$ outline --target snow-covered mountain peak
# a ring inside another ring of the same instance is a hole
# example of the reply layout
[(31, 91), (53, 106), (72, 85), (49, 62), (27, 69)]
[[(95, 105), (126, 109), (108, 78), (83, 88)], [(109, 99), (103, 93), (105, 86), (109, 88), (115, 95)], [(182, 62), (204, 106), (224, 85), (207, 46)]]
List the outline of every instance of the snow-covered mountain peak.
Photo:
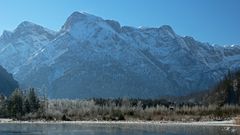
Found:
[(176, 36), (176, 34), (172, 28), (172, 27), (168, 25), (164, 25), (159, 28), (162, 32), (163, 30), (163, 33), (167, 33), (166, 34), (171, 36), (174, 37)]
[(120, 23), (114, 20), (105, 20), (107, 24), (111, 26), (116, 32), (120, 32), (121, 31), (121, 27)]
[(5, 30), (4, 30), (0, 38), (0, 40), (7, 40), (11, 37), (12, 33), (12, 32)]
[(16, 36), (34, 35), (44, 35), (49, 38), (54, 38), (52, 37), (56, 35), (56, 32), (52, 30), (50, 30), (41, 26), (28, 21), (23, 21), (25, 22), (20, 23), (14, 31), (15, 36), (18, 35)]
[(95, 16), (87, 13), (74, 12), (67, 20), (64, 25), (63, 25), (61, 30), (60, 33), (67, 33), (71, 35), (73, 37), (78, 40), (83, 40), (88, 39), (94, 38), (92, 37), (97, 38), (98, 36), (107, 37), (113, 33), (121, 31), (120, 30), (120, 25), (113, 21), (109, 21), (105, 20), (100, 17)]
[(193, 37), (189, 36), (184, 36), (186, 37), (183, 37), (185, 41), (193, 42), (196, 41)]
[(230, 45), (226, 45), (223, 47), (230, 48), (240, 48), (240, 44), (234, 44)]
[(86, 23), (84, 24), (92, 23), (100, 21), (103, 21), (103, 19), (99, 17), (83, 12), (75, 12), (71, 14), (68, 18), (64, 25), (63, 24), (62, 30), (66, 30), (65, 31), (73, 28), (74, 26), (75, 25), (81, 23)]
[(39, 26), (39, 25), (33, 23), (28, 21), (24, 21), (17, 26), (21, 28), (22, 27), (23, 27), (27, 28)]
[(1, 60), (0, 64), (6, 68), (7, 68), (9, 72), (14, 73), (12, 74), (16, 73), (23, 64), (38, 53), (52, 40), (56, 37), (56, 32), (53, 31), (36, 24), (26, 21), (25, 21), (20, 24), (17, 27), (13, 32), (9, 32), (7, 31), (3, 32), (3, 34), (0, 39), (0, 56)]
[(170, 25), (163, 25), (159, 28), (167, 31), (168, 31), (172, 33), (175, 33)]
[(35, 36), (39, 37), (40, 36), (46, 37), (48, 39), (53, 39), (56, 35), (57, 32), (56, 32), (52, 30), (50, 30), (41, 26), (37, 24), (32, 23), (32, 22), (25, 21), (21, 23), (20, 23), (15, 30), (14, 30), (12, 35), (14, 39), (15, 38), (24, 37)]
[(26, 31), (31, 32), (29, 31), (34, 31), (34, 29), (42, 29), (43, 27), (39, 25), (33, 23), (31, 22), (25, 21), (21, 23), (20, 23), (14, 31), (15, 33), (20, 32), (24, 32)]

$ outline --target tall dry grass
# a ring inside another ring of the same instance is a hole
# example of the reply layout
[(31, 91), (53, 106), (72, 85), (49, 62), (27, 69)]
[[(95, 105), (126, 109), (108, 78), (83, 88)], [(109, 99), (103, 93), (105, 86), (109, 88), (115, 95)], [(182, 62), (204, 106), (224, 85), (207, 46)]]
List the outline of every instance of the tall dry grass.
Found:
[(238, 125), (240, 125), (240, 116), (237, 116), (235, 119), (235, 123)]

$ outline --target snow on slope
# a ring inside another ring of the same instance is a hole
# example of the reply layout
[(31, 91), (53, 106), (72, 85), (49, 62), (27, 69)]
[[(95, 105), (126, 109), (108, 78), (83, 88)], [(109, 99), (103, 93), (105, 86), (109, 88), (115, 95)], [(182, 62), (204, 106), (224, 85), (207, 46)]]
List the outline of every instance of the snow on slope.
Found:
[(67, 20), (60, 31), (56, 33), (34, 24), (27, 22), (21, 23), (14, 32), (4, 32), (0, 39), (0, 63), (9, 70), (20, 83), (24, 87), (32, 86), (40, 88), (47, 88), (51, 97), (74, 98), (105, 97), (122, 97), (126, 96), (135, 97), (157, 97), (165, 95), (183, 95), (195, 91), (204, 90), (214, 86), (229, 69), (233, 70), (240, 67), (240, 47), (237, 45), (224, 47), (211, 45), (194, 40), (192, 37), (182, 37), (176, 34), (170, 26), (166, 25), (159, 28), (138, 28), (122, 26), (117, 22), (113, 20), (105, 20), (99, 17), (85, 13), (74, 12)]
[(41, 51), (55, 36), (56, 32), (52, 31), (30, 22), (26, 21), (22, 23), (12, 32), (5, 31), (1, 37), (0, 38), (0, 57), (1, 59), (0, 64), (4, 66), (9, 72), (14, 73), (14, 74), (18, 72), (20, 66), (22, 66), (28, 59), (32, 57)]

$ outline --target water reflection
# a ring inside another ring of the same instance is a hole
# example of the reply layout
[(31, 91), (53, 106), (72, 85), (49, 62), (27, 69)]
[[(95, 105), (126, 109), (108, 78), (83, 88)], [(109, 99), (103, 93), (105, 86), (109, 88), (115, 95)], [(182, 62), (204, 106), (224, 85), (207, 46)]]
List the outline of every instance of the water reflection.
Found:
[(154, 125), (132, 124), (14, 124), (0, 124), (0, 135), (160, 135), (215, 135), (240, 135), (240, 128), (238, 127), (215, 126), (202, 126), (190, 125), (186, 126), (182, 125)]

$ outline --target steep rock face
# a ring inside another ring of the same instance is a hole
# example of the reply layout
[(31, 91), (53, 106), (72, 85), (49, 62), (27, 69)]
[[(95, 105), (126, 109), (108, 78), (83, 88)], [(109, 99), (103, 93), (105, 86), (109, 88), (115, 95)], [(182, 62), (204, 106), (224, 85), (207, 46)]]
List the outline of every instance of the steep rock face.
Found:
[[(36, 39), (31, 41), (26, 47), (27, 53), (24, 57), (20, 55), (24, 50), (19, 49), (20, 54), (12, 53), (8, 53), (16, 49), (8, 46), (15, 44), (14, 40), (8, 40), (18, 31), (4, 33), (0, 39), (0, 48), (6, 47), (10, 50), (7, 54), (0, 55), (0, 62), (6, 56), (10, 57), (15, 56), (20, 58), (20, 60), (25, 59), (24, 62), (14, 63), (1, 62), (8, 70), (12, 72), (23, 88), (33, 86), (39, 88), (48, 90), (50, 97), (75, 98), (104, 97), (126, 97), (124, 96), (145, 98), (152, 97), (157, 97), (165, 95), (183, 95), (195, 91), (204, 90), (215, 85), (229, 69), (233, 70), (240, 67), (240, 45), (223, 47), (219, 46), (214, 46), (196, 41), (191, 37), (182, 37), (176, 34), (170, 26), (165, 25), (159, 28), (145, 28), (121, 27), (118, 22), (111, 20), (107, 20), (85, 13), (74, 12), (67, 20), (60, 31), (56, 33), (44, 28), (40, 31), (33, 28), (28, 33), (34, 33), (22, 37), (21, 33), (18, 39), (32, 39), (33, 34)], [(36, 44), (39, 46), (35, 50), (31, 51), (32, 47)], [(5, 40), (8, 41), (6, 45)]]
[(7, 72), (1, 65), (0, 68), (0, 94), (2, 94), (7, 96), (11, 94), (11, 92), (17, 88), (18, 88), (18, 83), (13, 79), (12, 75)]
[(33, 23), (25, 21), (19, 25), (18, 26), (13, 32), (4, 31), (2, 36), (0, 38), (0, 55), (1, 61), (0, 59), (0, 64), (4, 67), (10, 72), (14, 74), (18, 72), (19, 68), (27, 62), (31, 62), (31, 59), (43, 50), (43, 49), (54, 37), (56, 33)]

